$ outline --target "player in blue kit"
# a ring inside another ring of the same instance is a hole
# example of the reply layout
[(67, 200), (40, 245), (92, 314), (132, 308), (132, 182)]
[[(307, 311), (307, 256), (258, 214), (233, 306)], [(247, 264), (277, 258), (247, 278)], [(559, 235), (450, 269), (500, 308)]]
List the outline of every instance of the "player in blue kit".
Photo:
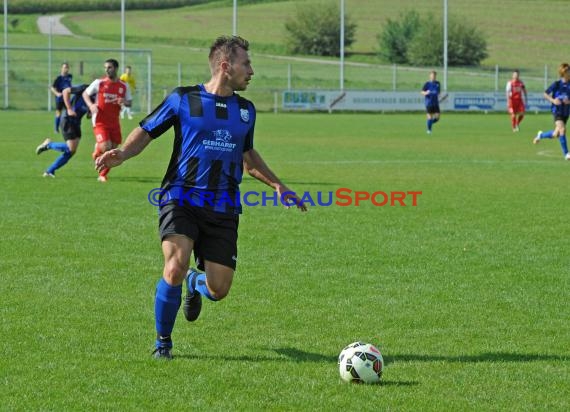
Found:
[(538, 144), (543, 139), (547, 139), (558, 138), (562, 149), (563, 155), (565, 160), (570, 160), (570, 155), (568, 151), (566, 135), (566, 124), (570, 115), (570, 65), (567, 63), (562, 63), (559, 67), (559, 73), (560, 79), (554, 82), (548, 87), (544, 93), (544, 98), (551, 102), (551, 109), (554, 119), (555, 129), (545, 132), (539, 131), (533, 141), (534, 144)]
[(61, 132), (65, 142), (54, 143), (47, 137), (43, 143), (36, 148), (36, 152), (38, 155), (48, 150), (54, 150), (62, 153), (47, 169), (42, 176), (55, 178), (55, 171), (65, 165), (76, 152), (81, 136), (81, 120), (88, 111), (88, 107), (83, 99), (82, 94), (88, 85), (84, 84), (79, 86), (67, 87), (62, 90), (62, 98), (64, 105), (61, 115)]
[(429, 75), (430, 80), (426, 82), (422, 88), (421, 93), (425, 98), (425, 104), (427, 119), (427, 133), (430, 134), (432, 133), (432, 126), (439, 121), (440, 116), (439, 97), (441, 90), (440, 82), (436, 80), (436, 75), (437, 75), (435, 71), (431, 71)]
[(55, 132), (58, 133), (61, 119), (61, 112), (64, 107), (63, 96), (62, 94), (63, 90), (72, 86), (72, 74), (69, 73), (69, 64), (65, 62), (61, 64), (60, 74), (56, 78), (50, 88), (55, 97), (55, 103), (56, 109), (54, 122), (55, 124)]
[[(251, 102), (234, 92), (246, 89), (254, 73), (248, 54), (249, 42), (237, 36), (221, 36), (210, 47), (209, 63), (212, 76), (208, 82), (194, 86), (177, 88), (130, 133), (123, 148), (110, 150), (97, 159), (95, 165), (98, 170), (115, 167), (139, 153), (153, 140), (172, 127), (175, 135), (172, 156), (162, 183), (162, 197), (159, 212), (159, 228), (164, 258), (163, 275), (156, 287), (155, 304), (155, 323), (157, 335), (153, 354), (154, 358), (171, 359), (172, 342), (171, 335), (182, 298), (182, 286), (186, 278), (186, 295), (183, 310), (186, 320), (195, 321), (202, 310), (202, 295), (212, 301), (222, 300), (230, 290), (237, 261), (237, 240), (240, 206), (234, 201), (245, 169), (250, 175), (272, 187), (279, 197), (305, 211), (306, 207), (296, 195), (271, 171), (253, 145), (256, 110)], [(204, 274), (188, 267), (192, 251), (198, 267)]]

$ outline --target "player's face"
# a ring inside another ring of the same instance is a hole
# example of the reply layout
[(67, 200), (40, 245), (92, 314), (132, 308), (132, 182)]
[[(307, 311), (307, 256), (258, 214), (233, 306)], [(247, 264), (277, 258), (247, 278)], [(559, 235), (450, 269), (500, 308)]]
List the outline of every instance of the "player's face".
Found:
[(517, 80), (519, 77), (519, 73), (515, 71), (514, 73), (513, 71), (512, 78), (513, 80)]
[(228, 71), (228, 80), (233, 90), (239, 91), (246, 90), (247, 87), (254, 73), (248, 53), (244, 49), (238, 49), (233, 61)]
[(104, 69), (107, 76), (111, 79), (115, 79), (116, 77), (116, 68), (110, 63), (105, 63), (104, 65)]
[(61, 67), (61, 74), (64, 75), (68, 74), (69, 72), (69, 65), (65, 64), (64, 63)]

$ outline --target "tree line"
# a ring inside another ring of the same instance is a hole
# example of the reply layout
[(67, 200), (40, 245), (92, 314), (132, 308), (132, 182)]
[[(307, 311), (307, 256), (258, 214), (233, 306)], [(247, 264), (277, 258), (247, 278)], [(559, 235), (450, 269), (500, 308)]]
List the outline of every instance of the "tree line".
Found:
[[(415, 11), (402, 12), (397, 19), (388, 19), (378, 35), (378, 55), (388, 63), (424, 66), (443, 65), (443, 24), (442, 19), (431, 14), (422, 16)], [(340, 8), (331, 6), (331, 3), (311, 3), (299, 5), (296, 15), (285, 23), (288, 50), (292, 53), (326, 56), (340, 56)], [(486, 36), (473, 24), (465, 20), (452, 17), (448, 19), (448, 65), (453, 66), (478, 66), (488, 56)], [(345, 47), (350, 47), (354, 42), (357, 25), (346, 13), (344, 17)]]

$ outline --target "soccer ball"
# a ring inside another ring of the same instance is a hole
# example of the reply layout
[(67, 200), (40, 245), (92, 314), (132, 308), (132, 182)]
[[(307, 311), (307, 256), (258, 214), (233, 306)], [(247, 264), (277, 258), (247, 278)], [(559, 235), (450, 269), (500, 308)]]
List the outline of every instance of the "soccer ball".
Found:
[(377, 383), (381, 380), (384, 363), (383, 358), (379, 350), (372, 344), (361, 342), (354, 342), (344, 348), (339, 355), (338, 364), (341, 379), (347, 382), (366, 383)]

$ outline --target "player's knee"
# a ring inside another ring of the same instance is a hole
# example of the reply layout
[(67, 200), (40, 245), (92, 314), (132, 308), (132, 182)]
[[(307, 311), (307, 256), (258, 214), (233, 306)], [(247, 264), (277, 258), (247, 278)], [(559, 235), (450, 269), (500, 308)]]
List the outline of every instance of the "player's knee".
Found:
[(209, 288), (211, 294), (214, 299), (218, 301), (224, 299), (229, 293), (230, 287), (229, 285), (227, 286), (219, 286), (215, 288)]
[(178, 285), (182, 283), (185, 277), (186, 273), (188, 269), (187, 265), (185, 265), (177, 261), (172, 260), (165, 263), (164, 269), (163, 276), (167, 282), (171, 285)]

